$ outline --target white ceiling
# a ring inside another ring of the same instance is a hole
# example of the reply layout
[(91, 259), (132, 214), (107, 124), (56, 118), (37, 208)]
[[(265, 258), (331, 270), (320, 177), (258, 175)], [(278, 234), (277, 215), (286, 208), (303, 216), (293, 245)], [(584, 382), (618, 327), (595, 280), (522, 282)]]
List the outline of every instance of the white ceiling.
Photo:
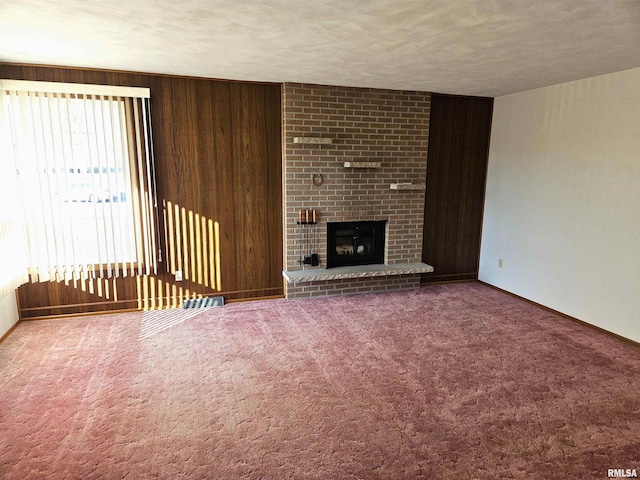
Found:
[(640, 0), (247, 0), (3, 0), (0, 4), (0, 61), (74, 66), (272, 82), (303, 82), (350, 86), (416, 90), (471, 95), (497, 96), (640, 66)]

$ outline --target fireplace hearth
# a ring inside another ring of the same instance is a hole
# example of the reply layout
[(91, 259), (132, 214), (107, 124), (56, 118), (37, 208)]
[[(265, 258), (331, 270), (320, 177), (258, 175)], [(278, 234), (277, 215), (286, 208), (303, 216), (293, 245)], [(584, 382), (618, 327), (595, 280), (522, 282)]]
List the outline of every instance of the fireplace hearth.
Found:
[(384, 264), (384, 249), (386, 221), (360, 221), (358, 222), (328, 222), (327, 227), (327, 268), (374, 264)]

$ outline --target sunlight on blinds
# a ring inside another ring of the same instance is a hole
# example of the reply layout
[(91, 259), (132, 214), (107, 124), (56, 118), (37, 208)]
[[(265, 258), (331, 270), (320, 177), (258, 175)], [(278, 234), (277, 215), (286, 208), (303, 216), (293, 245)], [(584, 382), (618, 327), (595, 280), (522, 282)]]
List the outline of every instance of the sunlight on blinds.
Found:
[[(0, 115), (0, 255), (2, 268), (0, 268), (0, 299), (4, 298), (20, 285), (28, 281), (27, 270), (27, 259), (25, 247), (25, 237), (18, 197), (18, 189), (13, 158), (13, 151), (10, 132), (4, 116)], [(4, 110), (4, 95), (2, 95), (2, 106)]]
[(156, 272), (156, 235), (155, 186), (150, 133), (149, 104), (147, 89), (30, 82), (2, 81), (5, 114), (12, 140), (15, 161), (14, 176), (17, 180), (18, 196), (24, 219), (30, 281), (67, 280), (94, 277), (114, 277)]

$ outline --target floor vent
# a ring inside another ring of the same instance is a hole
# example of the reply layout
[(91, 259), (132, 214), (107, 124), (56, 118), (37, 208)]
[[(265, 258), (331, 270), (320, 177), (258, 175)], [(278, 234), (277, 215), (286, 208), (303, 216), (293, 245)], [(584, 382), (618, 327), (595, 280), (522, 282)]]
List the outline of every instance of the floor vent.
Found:
[(202, 308), (215, 307), (224, 305), (224, 298), (221, 296), (214, 297), (210, 297), (184, 300), (182, 306), (183, 309)]

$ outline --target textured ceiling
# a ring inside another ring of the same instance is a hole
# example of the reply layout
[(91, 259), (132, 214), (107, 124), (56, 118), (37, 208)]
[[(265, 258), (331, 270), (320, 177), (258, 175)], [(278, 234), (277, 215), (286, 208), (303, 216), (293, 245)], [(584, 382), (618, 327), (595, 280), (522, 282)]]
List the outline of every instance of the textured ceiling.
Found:
[(252, 1), (232, 0), (3, 0), (0, 4), (0, 61), (89, 67), (255, 81), (296, 82), (427, 91), (473, 95), (496, 96), (640, 66), (640, 0), (384, 0), (256, 0)]

